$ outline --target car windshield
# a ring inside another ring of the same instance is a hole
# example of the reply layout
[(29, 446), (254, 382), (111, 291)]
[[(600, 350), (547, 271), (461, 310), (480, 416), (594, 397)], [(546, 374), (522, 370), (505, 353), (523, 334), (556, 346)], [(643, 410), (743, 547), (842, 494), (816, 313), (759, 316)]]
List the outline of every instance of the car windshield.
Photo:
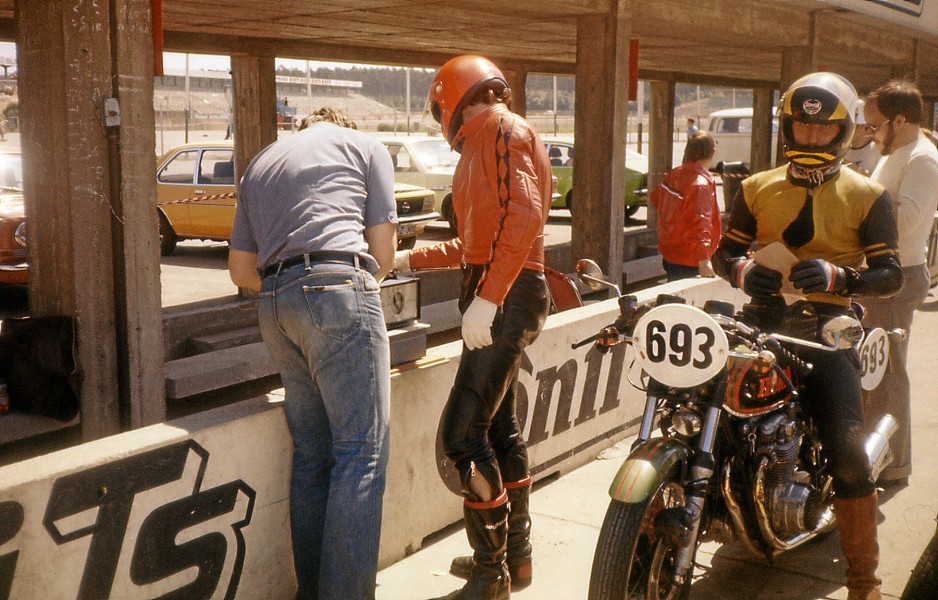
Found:
[(413, 151), (422, 164), (427, 168), (454, 167), (459, 159), (459, 154), (452, 150), (444, 139), (417, 142), (412, 145)]
[(0, 189), (7, 191), (22, 191), (22, 171), (21, 158), (19, 154), (0, 154)]

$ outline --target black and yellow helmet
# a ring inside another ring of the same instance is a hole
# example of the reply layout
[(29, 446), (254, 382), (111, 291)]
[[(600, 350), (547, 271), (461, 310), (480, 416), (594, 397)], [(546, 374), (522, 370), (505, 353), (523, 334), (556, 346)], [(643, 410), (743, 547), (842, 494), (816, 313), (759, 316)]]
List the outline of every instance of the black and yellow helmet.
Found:
[[(802, 77), (795, 81), (781, 98), (780, 111), (780, 125), (784, 142), (784, 154), (793, 165), (806, 169), (822, 169), (830, 166), (843, 157), (849, 148), (856, 125), (856, 117), (859, 104), (859, 97), (853, 85), (842, 76), (828, 72), (817, 72)], [(811, 147), (799, 146), (794, 139), (792, 123), (797, 121), (805, 123), (836, 124), (840, 127), (838, 134), (831, 143), (823, 147)]]

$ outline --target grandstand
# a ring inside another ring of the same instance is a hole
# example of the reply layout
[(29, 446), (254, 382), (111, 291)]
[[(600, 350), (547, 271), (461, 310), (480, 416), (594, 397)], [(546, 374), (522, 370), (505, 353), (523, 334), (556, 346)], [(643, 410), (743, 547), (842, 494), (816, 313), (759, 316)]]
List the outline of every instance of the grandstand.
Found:
[[(286, 98), (289, 105), (296, 108), (298, 118), (323, 106), (328, 106), (345, 111), (363, 129), (377, 129), (378, 123), (393, 123), (395, 119), (395, 109), (360, 95), (361, 82), (338, 80), (310, 79), (310, 93), (308, 96), (306, 78), (299, 77), (277, 76), (277, 95), (280, 100)], [(224, 71), (190, 71), (189, 82), (190, 128), (199, 129), (223, 129), (227, 126), (230, 115), (230, 75)], [(185, 122), (186, 97), (184, 72), (175, 72), (168, 70), (165, 76), (154, 78), (154, 103), (157, 125), (172, 129), (183, 127)], [(398, 112), (397, 119), (400, 123), (405, 120), (405, 116)], [(420, 116), (412, 115), (412, 120)]]

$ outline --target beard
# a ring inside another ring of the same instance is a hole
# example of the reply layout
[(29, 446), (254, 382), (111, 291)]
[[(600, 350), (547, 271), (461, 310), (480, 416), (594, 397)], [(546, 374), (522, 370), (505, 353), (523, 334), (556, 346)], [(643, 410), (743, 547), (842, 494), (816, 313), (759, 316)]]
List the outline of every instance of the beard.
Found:
[(882, 142), (877, 142), (877, 146), (883, 156), (889, 156), (895, 149), (895, 136), (894, 123), (890, 122), (885, 125), (886, 129)]

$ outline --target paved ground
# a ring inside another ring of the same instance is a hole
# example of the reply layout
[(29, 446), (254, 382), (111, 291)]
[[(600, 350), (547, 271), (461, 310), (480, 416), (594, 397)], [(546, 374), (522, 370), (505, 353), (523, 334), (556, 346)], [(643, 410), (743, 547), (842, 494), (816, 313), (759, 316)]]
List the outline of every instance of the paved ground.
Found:
[[(883, 590), (885, 598), (898, 598), (919, 555), (935, 531), (935, 519), (938, 507), (938, 455), (931, 446), (938, 435), (938, 406), (935, 401), (935, 357), (938, 352), (938, 299), (934, 290), (922, 310), (917, 313), (911, 341), (910, 366), (913, 379), (913, 437), (915, 469), (910, 486), (882, 494), (880, 505), (880, 538), (882, 559), (879, 574), (884, 580)], [(535, 578), (532, 586), (511, 596), (520, 600), (585, 600), (593, 551), (608, 501), (606, 491), (628, 448), (629, 440), (607, 451), (595, 461), (555, 481), (540, 487), (532, 494), (531, 505), (534, 520)], [(703, 600), (781, 600), (845, 599), (847, 594), (842, 582), (844, 569), (836, 533), (780, 556), (774, 565), (746, 553), (740, 545), (705, 545), (699, 554), (691, 598)], [(455, 528), (413, 555), (379, 572), (377, 600), (420, 600), (439, 597), (457, 588), (461, 582), (446, 573), (451, 557), (469, 552), (463, 531)]]

